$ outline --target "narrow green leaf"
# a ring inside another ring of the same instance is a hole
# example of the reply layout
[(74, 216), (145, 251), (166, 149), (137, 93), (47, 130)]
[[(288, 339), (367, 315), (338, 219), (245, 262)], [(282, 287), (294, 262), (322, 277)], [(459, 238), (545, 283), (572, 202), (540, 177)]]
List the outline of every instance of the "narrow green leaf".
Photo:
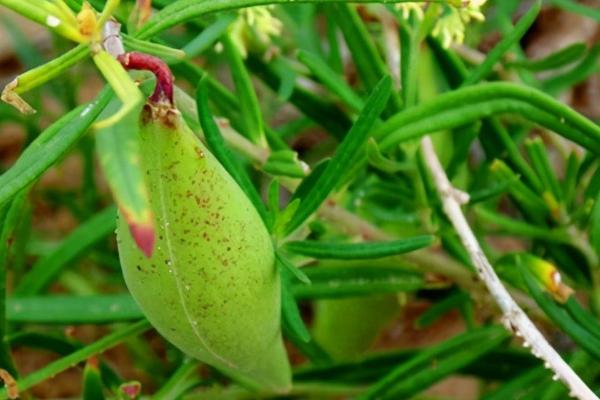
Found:
[(569, 316), (567, 312), (559, 307), (550, 297), (547, 293), (543, 293), (535, 279), (526, 269), (520, 269), (524, 282), (529, 292), (537, 304), (552, 321), (577, 344), (583, 349), (596, 358), (596, 360), (600, 360), (600, 339), (590, 333)]
[(541, 9), (541, 0), (536, 0), (532, 6), (513, 28), (510, 33), (503, 38), (488, 54), (483, 62), (473, 71), (468, 76), (463, 83), (463, 86), (471, 85), (485, 79), (503, 55), (519, 41), (525, 34), (536, 19)]
[(490, 393), (481, 398), (484, 400), (494, 400), (515, 399), (522, 398), (538, 383), (551, 375), (549, 371), (541, 365), (524, 373)]
[(191, 59), (201, 54), (215, 44), (227, 31), (230, 25), (238, 16), (234, 13), (229, 13), (227, 14), (220, 14), (214, 22), (206, 27), (202, 32), (187, 44), (183, 49), (188, 59)]
[(186, 54), (184, 50), (177, 49), (164, 45), (144, 40), (138, 39), (130, 35), (122, 34), (123, 42), (127, 50), (132, 51), (136, 51), (156, 56), (162, 59), (168, 63), (175, 63), (185, 59), (186, 58)]
[(314, 365), (324, 365), (331, 362), (331, 356), (318, 344), (313, 340), (306, 342), (291, 331), (291, 329), (284, 320), (282, 326), (282, 330), (285, 337)]
[(474, 204), (490, 199), (508, 191), (509, 191), (511, 185), (512, 185), (519, 181), (519, 177), (515, 175), (511, 177), (507, 177), (506, 179), (494, 180), (490, 186), (478, 188), (472, 192), (469, 193), (469, 203)]
[(589, 333), (593, 334), (596, 338), (600, 339), (600, 322), (597, 317), (582, 307), (581, 305), (575, 297), (576, 296), (570, 296), (566, 303), (561, 306), (566, 309), (572, 318), (581, 326), (586, 329)]
[(233, 81), (234, 82), (237, 96), (240, 106), (241, 116), (243, 127), (242, 133), (246, 135), (252, 142), (264, 146), (266, 145), (266, 139), (262, 114), (256, 93), (253, 87), (249, 73), (244, 64), (241, 54), (229, 35), (223, 35), (222, 41)]
[[(321, 381), (326, 380), (330, 382), (366, 384), (380, 379), (399, 365), (404, 363), (417, 355), (427, 347), (422, 347), (417, 349), (384, 351), (373, 352), (355, 360), (318, 365), (299, 366), (294, 373), (294, 382), (300, 382)], [(500, 348), (491, 351), (472, 363), (460, 369), (458, 373), (477, 377), (488, 380), (503, 381), (522, 375), (535, 366), (539, 365), (539, 361), (528, 352)]]
[(280, 266), (285, 269), (299, 281), (305, 284), (310, 284), (311, 282), (307, 275), (299, 268), (294, 265), (284, 256), (278, 251), (276, 253), (276, 259)]
[(474, 210), (479, 219), (488, 227), (491, 225), (498, 227), (499, 229), (494, 230), (487, 228), (487, 232), (493, 232), (497, 234), (513, 235), (535, 239), (545, 240), (550, 242), (567, 244), (571, 242), (571, 238), (567, 231), (558, 229), (550, 229), (531, 224), (523, 221), (514, 219), (495, 212), (484, 207), (476, 207)]
[(467, 293), (458, 291), (433, 304), (417, 318), (415, 325), (420, 329), (425, 328), (430, 326), (451, 310), (458, 308), (463, 304), (470, 301), (470, 297)]
[[(351, 125), (350, 118), (333, 103), (325, 100), (297, 83), (296, 84), (288, 100), (314, 122), (325, 128), (327, 132), (336, 138), (341, 140)], [(270, 64), (268, 64), (253, 54), (249, 54), (246, 64), (250, 70), (274, 91), (278, 91), (282, 84), (281, 79), (276, 69)]]
[(429, 133), (457, 127), (483, 118), (503, 113), (516, 113), (547, 128), (600, 154), (600, 127), (585, 117), (537, 89), (504, 82), (495, 82), (465, 87), (442, 95), (399, 113), (374, 130), (373, 135), (378, 140), (383, 151), (401, 142), (414, 139)]
[(309, 193), (313, 190), (323, 174), (326, 170), (328, 165), (331, 160), (329, 159), (324, 159), (317, 163), (314, 167), (309, 175), (302, 180), (292, 195), (291, 201), (303, 199), (307, 197)]
[(406, 162), (399, 162), (388, 158), (383, 155), (379, 148), (378, 144), (373, 138), (369, 138), (367, 145), (367, 155), (368, 161), (370, 166), (379, 170), (389, 173), (394, 173), (402, 171), (409, 171), (414, 168), (412, 165)]
[(542, 192), (542, 183), (539, 178), (521, 154), (518, 144), (514, 141), (508, 131), (497, 118), (490, 118), (483, 126), (489, 126), (506, 151), (509, 161), (524, 178), (533, 189), (539, 192)]
[(418, 62), (420, 38), (419, 31), (415, 26), (407, 26), (410, 24), (401, 17), (399, 29), (401, 48), (400, 47), (401, 57), (401, 80), (402, 94), (404, 103), (404, 107), (410, 107), (414, 105), (417, 99), (417, 87), (418, 81), (417, 77), (418, 71)]
[(378, 242), (346, 243), (325, 242), (305, 240), (307, 241), (286, 242), (285, 249), (294, 253), (316, 258), (319, 259), (345, 259), (352, 260), (375, 259), (402, 254), (426, 247), (434, 243), (436, 237), (429, 235), (424, 235), (392, 241)]
[[(130, 337), (138, 335), (150, 329), (150, 324), (144, 320), (128, 325), (98, 340), (91, 344), (55, 361), (17, 381), (18, 392), (22, 392), (36, 385), (81, 362), (94, 355), (111, 348)], [(5, 389), (0, 391), (0, 400), (9, 400)]]
[(110, 323), (140, 319), (143, 315), (137, 305), (129, 294), (117, 294), (113, 295), (74, 296), (66, 295), (59, 295), (32, 297), (22, 297), (10, 298), (7, 305), (7, 317), (9, 321), (20, 323), (55, 324), (65, 325), (70, 324), (99, 324)]
[(568, 158), (563, 180), (562, 185), (564, 193), (565, 200), (565, 204), (568, 206), (572, 205), (575, 196), (579, 173), (582, 163), (579, 158), (578, 154), (572, 151)]
[(209, 95), (209, 90), (208, 81), (203, 78), (198, 83), (196, 94), (196, 100), (197, 114), (204, 133), (207, 144), (210, 150), (227, 171), (239, 185), (250, 200), (265, 223), (267, 222), (267, 214), (266, 209), (255, 187), (247, 174), (242, 168), (227, 147), (219, 129), (210, 111), (208, 103)]
[(327, 63), (318, 56), (304, 50), (300, 50), (298, 54), (298, 59), (309, 68), (312, 73), (333, 93), (337, 95), (340, 99), (354, 111), (359, 111), (364, 107), (364, 102), (347, 83), (342, 76), (332, 69), (331, 69)]
[(198, 361), (186, 358), (177, 369), (162, 386), (151, 398), (155, 400), (172, 399), (181, 398), (184, 394), (200, 383), (199, 378), (196, 376), (198, 371), (199, 365)]
[(499, 346), (508, 338), (508, 334), (504, 331), (497, 331), (495, 335), (491, 335), (484, 341), (472, 345), (468, 345), (442, 360), (437, 360), (437, 362), (432, 362), (424, 368), (408, 377), (390, 388), (383, 399), (388, 400), (393, 400), (401, 398), (408, 398), (412, 397), (464, 367), (472, 363), (476, 360)]
[(508, 191), (511, 197), (519, 207), (525, 211), (527, 215), (535, 221), (541, 223), (545, 221), (549, 211), (547, 206), (543, 199), (534, 192), (520, 180), (518, 176), (503, 162), (499, 160), (495, 160), (490, 167), (491, 177), (500, 181), (506, 181), (510, 180), (514, 182), (508, 187)]
[[(389, 75), (388, 69), (378, 51), (368, 32), (366, 27), (353, 5), (347, 4), (335, 4), (333, 8), (336, 21), (342, 32), (359, 75), (364, 85), (365, 89), (369, 92), (374, 91), (380, 80)], [(391, 92), (390, 104), (387, 111), (391, 113), (401, 109), (402, 103), (398, 94)]]
[(303, 321), (296, 301), (292, 291), (292, 284), (293, 274), (285, 265), (281, 263), (281, 258), (277, 259), (281, 276), (282, 291), (281, 296), (282, 315), (283, 323), (291, 333), (303, 342), (308, 343), (311, 339), (310, 334)]
[(591, 214), (590, 229), (590, 237), (592, 246), (596, 252), (596, 254), (600, 254), (600, 193), (598, 193), (593, 206)]
[(76, 108), (54, 123), (40, 134), (21, 154), (19, 158), (11, 168), (0, 176), (0, 206), (5, 204), (19, 192), (31, 184), (67, 153), (70, 148), (82, 137), (107, 104), (111, 96), (110, 91), (104, 90), (95, 101)]
[(18, 76), (10, 83), (5, 87), (2, 93), (2, 100), (11, 104), (24, 113), (29, 113), (33, 111), (29, 105), (18, 96), (43, 84), (65, 72), (69, 68), (89, 55), (89, 47), (80, 45), (72, 49), (44, 64), (29, 70)]
[(423, 350), (414, 357), (398, 366), (388, 374), (372, 386), (363, 394), (356, 399), (358, 400), (378, 399), (392, 393), (401, 398), (408, 398), (427, 387), (432, 383), (454, 371), (463, 367), (499, 345), (508, 335), (504, 329), (498, 326), (482, 328), (458, 335), (446, 341)]
[(535, 170), (540, 179), (544, 190), (552, 193), (555, 199), (559, 201), (563, 199), (563, 193), (547, 153), (547, 149), (540, 137), (534, 137), (536, 138), (525, 140), (525, 148)]
[(285, 176), (293, 178), (304, 178), (307, 173), (308, 166), (298, 159), (298, 155), (295, 151), (284, 149), (286, 150), (281, 150), (273, 151), (262, 168), (265, 172), (274, 176)]
[(554, 95), (560, 94), (563, 91), (584, 81), (593, 74), (597, 74), (599, 70), (598, 61), (600, 57), (600, 45), (596, 44), (590, 49), (585, 57), (576, 65), (571, 69), (562, 74), (557, 75), (542, 82), (542, 88), (547, 92)]
[(277, 89), (277, 95), (280, 100), (285, 101), (289, 101), (295, 89), (297, 76), (296, 70), (287, 58), (281, 55), (276, 55), (269, 63), (272, 67), (274, 72), (279, 76), (279, 86)]
[(597, 21), (600, 21), (600, 10), (577, 2), (572, 0), (548, 0), (549, 3), (565, 10), (565, 11), (572, 12)]
[(109, 207), (92, 217), (72, 232), (61, 242), (59, 246), (46, 256), (38, 260), (31, 269), (19, 282), (14, 291), (14, 295), (22, 297), (34, 295), (41, 292), (51, 284), (56, 277), (60, 274), (61, 270), (82, 256), (96, 243), (114, 231), (115, 227), (115, 207)]
[[(144, 103), (140, 103), (129, 111), (120, 121), (96, 131), (96, 149), (101, 166), (121, 215), (126, 220), (133, 238), (140, 249), (148, 258), (152, 254), (155, 240), (154, 219), (151, 209), (149, 195), (144, 178), (145, 174), (140, 165), (140, 149), (139, 136), (141, 112)], [(104, 120), (118, 112), (121, 106), (120, 102), (115, 99), (107, 107), (101, 115), (99, 119)]]
[(83, 375), (83, 387), (82, 400), (104, 400), (105, 398), (103, 391), (102, 379), (99, 368), (98, 361), (96, 358), (93, 357), (88, 359), (84, 368)]
[(509, 63), (509, 66), (528, 69), (528, 70), (536, 72), (559, 68), (578, 60), (580, 58), (586, 53), (587, 47), (584, 43), (575, 43), (557, 51), (541, 59), (529, 60), (520, 60)]
[(304, 271), (311, 281), (310, 285), (299, 284), (293, 287), (294, 296), (298, 299), (317, 299), (352, 297), (364, 296), (373, 294), (392, 293), (418, 290), (424, 286), (424, 279), (418, 274), (393, 267), (355, 267), (333, 268), (308, 268)]
[(338, 147), (335, 154), (315, 183), (310, 192), (303, 198), (297, 211), (287, 227), (287, 233), (293, 232), (317, 209), (338, 184), (339, 180), (359, 156), (367, 139), (372, 126), (385, 106), (391, 90), (391, 81), (390, 77), (384, 77), (373, 91), (359, 117), (344, 140)]
[(144, 97), (141, 91), (120, 62), (107, 52), (102, 50), (93, 54), (92, 58), (96, 66), (113, 90), (115, 95), (122, 103), (120, 108), (115, 112), (95, 124), (95, 128), (99, 129), (107, 127), (114, 124), (131, 115), (140, 105), (144, 103)]
[(0, 5), (10, 9), (27, 18), (40, 24), (50, 30), (66, 38), (77, 42), (81, 42), (83, 38), (81, 34), (74, 25), (65, 23), (64, 18), (59, 9), (54, 8), (52, 3), (42, 2), (38, 2), (34, 3), (20, 0), (0, 0)]

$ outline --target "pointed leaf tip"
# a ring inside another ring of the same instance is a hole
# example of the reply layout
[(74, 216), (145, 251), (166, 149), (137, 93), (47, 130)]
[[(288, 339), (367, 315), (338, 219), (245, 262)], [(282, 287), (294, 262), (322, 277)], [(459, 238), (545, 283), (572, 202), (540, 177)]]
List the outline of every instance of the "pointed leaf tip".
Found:
[(152, 224), (145, 224), (129, 223), (130, 232), (136, 244), (141, 251), (149, 258), (151, 257), (153, 252), (155, 240), (155, 233)]

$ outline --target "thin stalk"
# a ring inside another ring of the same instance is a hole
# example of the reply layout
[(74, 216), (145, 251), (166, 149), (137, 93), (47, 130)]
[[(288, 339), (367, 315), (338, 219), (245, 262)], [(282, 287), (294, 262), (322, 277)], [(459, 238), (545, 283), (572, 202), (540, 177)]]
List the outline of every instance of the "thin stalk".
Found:
[(467, 221), (461, 209), (461, 205), (467, 202), (463, 193), (454, 188), (451, 184), (435, 152), (431, 139), (428, 135), (421, 140), (422, 152), (432, 175), (442, 201), (444, 211), (454, 227), (475, 266), (479, 276), (502, 311), (505, 327), (512, 333), (523, 338), (525, 347), (531, 347), (532, 354), (542, 360), (569, 389), (570, 395), (581, 400), (597, 400), (598, 398), (592, 391), (551, 346), (523, 311), (512, 298), (498, 277), (478, 242)]

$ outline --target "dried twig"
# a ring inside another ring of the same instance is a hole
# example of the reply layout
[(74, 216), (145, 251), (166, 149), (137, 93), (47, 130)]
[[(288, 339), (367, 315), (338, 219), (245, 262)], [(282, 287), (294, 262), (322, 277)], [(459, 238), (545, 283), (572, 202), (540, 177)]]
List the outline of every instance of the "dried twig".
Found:
[(436, 154), (430, 137), (424, 137), (421, 142), (423, 155), (432, 175), (443, 204), (444, 211), (452, 223), (477, 270), (479, 276), (503, 313), (503, 324), (515, 335), (523, 338), (525, 347), (530, 347), (533, 355), (543, 360), (545, 367), (551, 369), (554, 373), (553, 379), (562, 381), (569, 389), (569, 395), (582, 400), (599, 399), (553, 348), (528, 317), (512, 298), (499, 279), (481, 248), (466, 219), (460, 206), (468, 202), (468, 195), (455, 189), (451, 184)]

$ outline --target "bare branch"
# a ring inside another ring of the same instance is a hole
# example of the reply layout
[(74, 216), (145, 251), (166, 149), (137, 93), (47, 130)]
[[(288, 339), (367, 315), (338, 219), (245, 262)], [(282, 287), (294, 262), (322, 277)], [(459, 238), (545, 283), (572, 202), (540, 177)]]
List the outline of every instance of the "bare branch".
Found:
[(552, 347), (528, 317), (512, 298), (496, 274), (487, 258), (483, 252), (460, 207), (465, 196), (457, 195), (458, 191), (452, 186), (436, 154), (430, 137), (424, 137), (421, 142), (423, 155), (432, 175), (443, 204), (444, 211), (452, 223), (477, 270), (479, 276), (503, 313), (503, 322), (506, 328), (517, 336), (524, 338), (524, 347), (530, 347), (533, 355), (543, 360), (545, 367), (551, 369), (554, 373), (553, 379), (560, 379), (569, 389), (569, 395), (582, 400), (597, 400), (598, 398)]

